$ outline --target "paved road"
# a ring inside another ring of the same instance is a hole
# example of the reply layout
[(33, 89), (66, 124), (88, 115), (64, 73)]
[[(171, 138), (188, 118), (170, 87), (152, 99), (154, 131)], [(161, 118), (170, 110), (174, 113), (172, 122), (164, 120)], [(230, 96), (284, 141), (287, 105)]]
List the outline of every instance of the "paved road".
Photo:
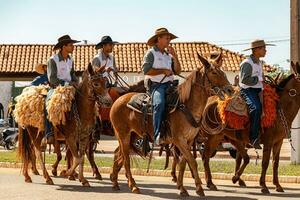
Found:
[[(136, 200), (146, 200), (167, 199), (171, 200), (180, 198), (179, 193), (175, 186), (175, 184), (170, 181), (170, 178), (160, 177), (154, 177), (136, 176), (135, 179), (143, 194), (137, 195), (130, 192), (127, 186), (124, 176), (119, 177), (121, 178), (120, 184), (121, 190), (117, 192), (113, 192), (111, 189), (111, 184), (108, 177), (108, 173), (103, 175), (104, 179), (103, 181), (98, 181), (91, 178), (91, 174), (86, 174), (92, 186), (91, 188), (85, 188), (77, 181), (71, 181), (60, 178), (53, 178), (53, 180), (56, 185), (52, 186), (46, 185), (42, 177), (40, 176), (32, 176), (33, 183), (29, 184), (24, 182), (23, 176), (20, 175), (20, 169), (14, 169), (0, 168), (0, 200), (14, 200), (18, 199), (27, 200), (42, 200), (46, 199), (53, 200), (57, 199), (62, 200), (66, 199), (70, 200), (99, 199), (103, 200), (108, 199), (110, 200), (115, 199), (121, 200), (125, 199)], [(214, 181), (218, 186), (219, 191), (209, 191), (205, 188), (206, 197), (201, 199), (230, 200), (237, 200), (270, 199), (274, 200), (285, 199), (300, 199), (300, 184), (284, 184), (285, 193), (275, 193), (273, 185), (271, 188), (271, 195), (262, 195), (258, 187), (258, 183), (254, 182), (247, 182), (248, 186), (247, 188), (241, 188), (232, 185), (231, 181)], [(198, 199), (192, 179), (185, 179), (185, 184), (191, 196), (184, 199)]]

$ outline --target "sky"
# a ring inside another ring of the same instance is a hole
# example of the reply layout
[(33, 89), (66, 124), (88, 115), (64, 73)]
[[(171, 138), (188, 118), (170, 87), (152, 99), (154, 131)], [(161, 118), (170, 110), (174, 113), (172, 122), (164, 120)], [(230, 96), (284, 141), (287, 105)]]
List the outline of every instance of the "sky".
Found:
[(115, 40), (122, 43), (131, 42), (145, 42), (154, 34), (155, 28), (164, 27), (179, 37), (173, 42), (208, 42), (218, 45), (235, 52), (246, 54), (251, 53), (241, 51), (249, 46), (251, 41), (255, 39), (263, 39), (273, 42), (276, 46), (267, 48), (267, 54), (264, 60), (269, 64), (277, 64), (285, 68), (289, 68), (288, 60), (290, 56), (290, 0), (284, 0), (161, 0), (48, 0), (0, 0), (0, 44), (55, 44), (60, 36), (68, 33), (73, 39), (86, 40), (92, 44), (98, 43), (103, 35), (109, 35)]

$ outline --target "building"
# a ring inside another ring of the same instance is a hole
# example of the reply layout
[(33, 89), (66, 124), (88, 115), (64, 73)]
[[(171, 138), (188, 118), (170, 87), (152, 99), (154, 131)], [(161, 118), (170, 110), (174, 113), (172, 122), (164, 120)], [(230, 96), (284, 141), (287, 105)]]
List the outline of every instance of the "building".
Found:
[[(34, 70), (35, 65), (39, 63), (46, 63), (47, 61), (53, 54), (52, 50), (54, 45), (42, 44), (4, 44), (0, 46), (0, 86), (1, 90), (0, 97), (0, 101), (6, 109), (11, 96), (15, 96), (20, 93), (24, 85), (28, 84), (32, 79), (38, 75)], [(198, 53), (204, 56), (215, 50), (220, 51), (227, 56), (223, 61), (223, 69), (226, 73), (229, 80), (232, 82), (234, 78), (239, 72), (239, 64), (245, 57), (245, 56), (217, 46), (206, 42), (184, 42), (182, 43), (172, 43), (172, 45), (176, 50), (183, 69), (182, 75), (185, 76), (194, 69), (201, 67), (201, 63), (198, 59), (197, 54)], [(114, 49), (114, 53), (120, 76), (127, 82), (131, 84), (143, 79), (143, 75), (141, 72), (141, 66), (143, 59), (143, 57), (148, 47), (145, 43), (124, 43), (122, 44), (117, 44)], [(85, 70), (88, 64), (97, 53), (93, 45), (86, 45), (76, 45), (73, 56), (76, 68), (76, 73), (79, 75)], [(268, 71), (272, 69), (271, 67), (266, 65), (264, 70)]]

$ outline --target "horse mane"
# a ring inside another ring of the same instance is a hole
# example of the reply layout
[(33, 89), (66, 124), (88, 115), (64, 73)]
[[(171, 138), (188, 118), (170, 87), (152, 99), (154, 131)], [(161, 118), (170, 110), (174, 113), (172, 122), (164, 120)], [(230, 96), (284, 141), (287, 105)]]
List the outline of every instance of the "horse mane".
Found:
[(185, 81), (181, 84), (179, 85), (177, 90), (179, 94), (179, 98), (180, 102), (184, 103), (185, 101), (189, 99), (191, 91), (192, 85), (195, 83), (197, 75), (197, 70), (193, 70), (188, 76)]
[(286, 85), (294, 76), (294, 74), (289, 75), (287, 78), (284, 79), (279, 83), (277, 87), (277, 91), (279, 91), (283, 89)]

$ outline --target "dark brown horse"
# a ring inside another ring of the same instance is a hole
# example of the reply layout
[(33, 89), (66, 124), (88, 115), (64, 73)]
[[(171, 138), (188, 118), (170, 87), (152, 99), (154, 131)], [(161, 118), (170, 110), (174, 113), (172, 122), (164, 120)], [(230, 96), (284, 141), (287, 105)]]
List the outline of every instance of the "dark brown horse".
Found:
[[(57, 127), (64, 135), (65, 139), (74, 159), (72, 166), (65, 174), (67, 176), (73, 175), (75, 169), (79, 164), (79, 179), (85, 187), (90, 185), (83, 175), (84, 153), (87, 147), (91, 128), (95, 122), (95, 106), (96, 102), (107, 105), (111, 105), (111, 99), (107, 96), (106, 79), (102, 75), (103, 68), (99, 69), (96, 74), (89, 63), (88, 69), (83, 74), (83, 80), (80, 84), (78, 90), (76, 91), (74, 104), (75, 108), (68, 114), (69, 116), (65, 125)], [(33, 182), (28, 174), (28, 167), (30, 163), (33, 164), (35, 160), (34, 155), (35, 153), (39, 160), (43, 170), (43, 174), (47, 184), (54, 184), (48, 173), (43, 162), (43, 158), (41, 150), (41, 141), (44, 135), (43, 132), (39, 132), (35, 127), (26, 126), (24, 130), (21, 126), (19, 129), (19, 147), (18, 152), (23, 164), (23, 173), (26, 182)]]
[[(137, 193), (141, 193), (135, 182), (132, 176), (130, 168), (130, 159), (129, 155), (131, 150), (132, 138), (136, 135), (141, 138), (145, 133), (149, 133), (150, 137), (153, 137), (152, 119), (148, 119), (146, 127), (142, 124), (143, 118), (142, 114), (136, 112), (127, 107), (128, 102), (135, 93), (130, 93), (122, 96), (114, 103), (111, 110), (110, 117), (116, 136), (119, 142), (119, 147), (115, 150), (115, 154), (113, 170), (111, 177), (114, 189), (119, 189), (118, 181), (117, 181), (119, 171), (124, 164), (128, 180), (128, 184), (132, 192)], [(180, 85), (178, 89), (181, 103), (185, 105), (195, 118), (199, 121), (208, 97), (211, 95), (211, 89), (220, 88), (221, 91), (231, 92), (231, 87), (226, 77), (225, 73), (218, 68), (212, 66), (206, 59), (199, 55), (200, 60), (204, 66), (203, 70), (199, 69), (192, 72), (184, 82)], [(167, 143), (172, 143), (178, 147), (191, 168), (195, 178), (196, 190), (197, 194), (204, 196), (203, 190), (197, 169), (197, 164), (190, 151), (189, 150), (192, 143), (199, 130), (199, 127), (193, 127), (182, 111), (177, 110), (168, 116), (170, 121), (171, 137), (167, 137), (165, 141)], [(186, 195), (188, 194), (181, 181), (177, 185), (182, 195)], [(175, 123), (180, 121), (182, 123)], [(219, 95), (223, 95), (220, 92)]]
[[(277, 117), (272, 127), (264, 129), (264, 131), (261, 135), (261, 142), (263, 146), (262, 170), (260, 180), (260, 184), (262, 193), (269, 193), (269, 190), (265, 183), (265, 177), (269, 162), (271, 151), (273, 154), (273, 183), (275, 186), (277, 192), (282, 192), (284, 191), (279, 182), (278, 177), (279, 156), (284, 137), (286, 138), (291, 125), (299, 110), (300, 104), (300, 67), (298, 63), (296, 65), (292, 62), (293, 74), (281, 81), (277, 86), (278, 94), (280, 98), (279, 103), (279, 108), (277, 112)], [(211, 189), (216, 189), (216, 187), (213, 183), (209, 166), (209, 160), (210, 156), (224, 136), (230, 139), (231, 143), (234, 144), (237, 149), (239, 157), (236, 160), (235, 176), (232, 179), (234, 183), (238, 181), (240, 185), (244, 186), (245, 185), (244, 181), (240, 179), (241, 174), (249, 162), (249, 157), (244, 146), (249, 142), (248, 137), (249, 129), (244, 129), (239, 133), (235, 130), (226, 130), (226, 129), (217, 135), (207, 135), (208, 139), (205, 143), (204, 155), (203, 156), (207, 186)], [(240, 168), (241, 158), (245, 159), (243, 164)], [(183, 171), (178, 173), (182, 175)]]

